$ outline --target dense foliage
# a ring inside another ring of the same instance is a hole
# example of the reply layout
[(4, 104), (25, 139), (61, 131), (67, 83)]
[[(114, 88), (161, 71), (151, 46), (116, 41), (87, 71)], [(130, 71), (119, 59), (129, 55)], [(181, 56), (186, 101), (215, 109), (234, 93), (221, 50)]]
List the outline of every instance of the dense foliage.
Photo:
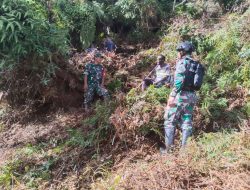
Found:
[(69, 32), (72, 44), (74, 46), (78, 48), (85, 48), (89, 47), (95, 38), (95, 36), (97, 17), (101, 20), (103, 16), (104, 18), (104, 12), (103, 12), (101, 4), (96, 2), (81, 1), (59, 0), (58, 0), (54, 7), (55, 10), (59, 10), (58, 15), (65, 19), (64, 24), (68, 27), (70, 32)]
[(0, 21), (0, 33), (1, 39), (0, 43), (1, 53), (1, 70), (5, 66), (10, 69), (13, 65), (20, 64), (25, 59), (29, 59), (29, 62), (33, 63), (36, 62), (38, 57), (47, 57), (56, 52), (64, 54), (67, 49), (67, 37), (66, 39), (67, 30), (53, 23), (48, 22), (48, 14), (46, 8), (43, 4), (38, 1), (34, 0), (29, 1), (23, 0), (5, 0), (0, 2), (0, 10), (1, 14)]
[[(67, 58), (72, 55), (70, 49), (76, 49), (81, 52), (92, 43), (100, 43), (105, 35), (108, 25), (116, 38), (125, 41), (125, 47), (128, 41), (139, 44), (148, 41), (154, 44), (156, 35), (161, 38), (158, 46), (144, 51), (138, 48), (139, 54), (128, 57), (118, 54), (106, 58), (105, 63), (107, 67), (108, 88), (112, 98), (110, 102), (102, 103), (98, 101), (93, 105), (92, 113), (85, 114), (81, 109), (73, 109), (65, 114), (62, 110), (46, 116), (40, 121), (30, 122), (29, 127), (20, 124), (24, 114), (15, 115), (15, 109), (8, 114), (9, 107), (0, 110), (0, 134), (4, 133), (0, 150), (11, 148), (11, 161), (0, 167), (0, 188), (35, 189), (62, 188), (115, 189), (123, 188), (123, 183), (132, 188), (145, 179), (143, 188), (153, 189), (164, 181), (170, 189), (186, 189), (211, 187), (224, 189), (233, 186), (245, 188), (243, 181), (249, 177), (249, 127), (250, 105), (249, 101), (250, 77), (250, 9), (240, 0), (177, 1), (167, 0), (95, 0), (0, 0), (0, 89), (5, 90), (12, 105), (18, 105), (20, 111), (29, 109), (20, 109), (19, 104), (28, 105), (32, 104), (38, 111), (45, 102), (41, 93), (53, 94), (57, 86), (60, 90), (55, 97), (59, 99), (63, 93), (73, 91), (71, 86), (77, 86), (77, 73), (70, 79), (70, 71), (75, 69), (73, 60), (67, 62)], [(194, 58), (199, 60), (206, 68), (205, 80), (201, 90), (197, 93), (199, 97), (194, 116), (194, 135), (188, 152), (183, 152), (184, 158), (176, 152), (165, 160), (156, 156), (157, 142), (163, 142), (163, 112), (171, 89), (166, 87), (158, 88), (151, 86), (141, 93), (139, 82), (153, 64), (158, 54), (163, 53), (172, 67), (177, 55), (176, 46), (182, 40), (191, 40), (197, 49)], [(82, 63), (77, 66), (83, 66), (85, 52), (77, 54), (75, 59)], [(116, 171), (116, 176), (108, 172), (112, 169)], [(71, 100), (77, 97), (68, 95)], [(14, 126), (11, 118), (17, 122)], [(150, 175), (145, 175), (145, 168)], [(214, 132), (216, 133), (204, 133), (204, 131)], [(153, 184), (151, 178), (156, 179)], [(4, 118), (9, 117), (6, 123)], [(82, 96), (83, 92), (77, 92)], [(5, 146), (5, 142), (11, 142)], [(132, 165), (131, 170), (127, 169)]]

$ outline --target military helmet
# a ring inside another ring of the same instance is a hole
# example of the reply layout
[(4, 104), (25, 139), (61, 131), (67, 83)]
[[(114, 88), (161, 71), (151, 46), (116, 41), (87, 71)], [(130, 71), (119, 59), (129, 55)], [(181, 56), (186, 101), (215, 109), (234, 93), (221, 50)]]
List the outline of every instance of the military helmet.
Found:
[(192, 43), (188, 41), (184, 41), (186, 42), (182, 42), (177, 46), (176, 50), (179, 51), (184, 51), (188, 53), (190, 53), (194, 51), (195, 49)]

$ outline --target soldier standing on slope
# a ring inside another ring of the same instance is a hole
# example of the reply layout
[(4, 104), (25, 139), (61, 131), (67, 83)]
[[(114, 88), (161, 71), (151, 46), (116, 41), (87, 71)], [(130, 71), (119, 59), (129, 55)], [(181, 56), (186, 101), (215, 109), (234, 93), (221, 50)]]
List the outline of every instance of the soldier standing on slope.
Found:
[(174, 82), (174, 87), (169, 97), (167, 107), (165, 111), (164, 117), (165, 121), (164, 123), (165, 135), (165, 139), (166, 149), (161, 149), (161, 153), (165, 153), (170, 150), (174, 143), (174, 138), (175, 134), (176, 126), (179, 122), (182, 130), (182, 147), (186, 145), (188, 137), (190, 137), (192, 133), (192, 117), (195, 104), (197, 99), (195, 91), (192, 87), (193, 81), (188, 80), (187, 72), (190, 68), (190, 61), (192, 61), (192, 53), (194, 50), (194, 46), (189, 42), (183, 42), (178, 45), (177, 49), (178, 53), (178, 59), (176, 67)]
[(84, 108), (87, 113), (88, 113), (90, 104), (93, 99), (95, 93), (99, 94), (98, 95), (103, 97), (105, 101), (106, 100), (109, 99), (109, 95), (107, 90), (104, 87), (104, 82), (105, 72), (104, 68), (101, 64), (103, 57), (101, 53), (97, 51), (95, 51), (94, 54), (94, 60), (91, 62), (85, 65), (84, 74)]

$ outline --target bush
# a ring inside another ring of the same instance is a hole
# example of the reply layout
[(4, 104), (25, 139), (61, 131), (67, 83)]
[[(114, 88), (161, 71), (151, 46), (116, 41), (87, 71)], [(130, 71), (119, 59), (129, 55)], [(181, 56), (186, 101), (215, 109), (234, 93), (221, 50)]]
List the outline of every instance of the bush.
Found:
[(248, 48), (250, 43), (249, 40), (249, 34), (245, 27), (248, 23), (249, 12), (247, 10), (242, 16), (236, 15), (230, 16), (228, 21), (226, 21), (221, 29), (208, 34), (198, 32), (202, 25), (185, 17), (180, 22), (180, 19), (169, 28), (160, 45), (159, 51), (165, 53), (168, 60), (172, 60), (176, 58), (176, 45), (182, 40), (189, 40), (196, 46), (196, 52), (199, 56), (199, 57), (194, 54), (195, 59), (200, 59), (200, 62), (203, 63), (206, 68), (205, 80), (201, 89), (198, 93), (200, 98), (198, 112), (202, 114), (202, 123), (209, 128), (209, 125), (215, 121), (228, 122), (228, 126), (237, 126), (239, 122), (239, 118), (247, 118), (247, 109), (241, 109), (246, 101), (247, 101), (244, 95), (249, 87), (249, 81), (250, 81)]
[[(159, 29), (162, 22), (164, 18), (166, 18), (171, 14), (172, 6), (172, 1), (168, 0), (169, 1), (149, 0), (144, 1), (130, 0), (131, 1), (123, 0), (117, 0), (114, 5), (108, 4), (106, 9), (109, 14), (110, 20), (114, 20), (114, 23), (121, 23), (122, 27), (130, 28), (127, 32), (131, 32), (130, 36), (134, 36), (129, 40), (136, 40), (141, 39), (141, 35), (145, 36), (146, 33)], [(138, 32), (133, 32), (134, 29)]]
[(70, 138), (67, 142), (67, 144), (71, 145), (78, 146), (78, 145), (85, 148), (88, 147), (94, 147), (98, 148), (100, 144), (104, 141), (109, 140), (111, 135), (112, 135), (112, 128), (110, 123), (109, 120), (110, 115), (111, 115), (115, 108), (116, 103), (114, 102), (104, 103), (100, 103), (100, 101), (97, 101), (94, 109), (95, 113), (96, 114), (92, 115), (82, 121), (85, 130), (88, 130), (88, 132), (84, 134), (79, 130), (71, 129), (69, 130)]
[(1, 14), (0, 21), (0, 37), (1, 35), (0, 46), (1, 51), (0, 58), (0, 70), (2, 73), (0, 78), (1, 82), (1, 88), (9, 92), (7, 97), (10, 103), (27, 103), (31, 99), (38, 98), (41, 87), (48, 84), (55, 73), (56, 67), (56, 57), (66, 55), (68, 48), (67, 34), (68, 30), (54, 23), (48, 21), (48, 14), (47, 7), (40, 1), (32, 0), (28, 1), (24, 0), (5, 0), (0, 2), (0, 10)]
[[(195, 168), (203, 172), (207, 172), (207, 170), (216, 169), (220, 169), (225, 167), (229, 169), (226, 165), (230, 163), (232, 169), (236, 167), (244, 169), (243, 163), (246, 162), (250, 155), (248, 150), (249, 148), (249, 135), (244, 133), (240, 133), (233, 131), (221, 131), (217, 133), (205, 133), (198, 137), (195, 144), (193, 143), (190, 148), (189, 153), (193, 158)], [(203, 164), (208, 163), (210, 164)]]
[(156, 36), (153, 32), (142, 30), (144, 29), (136, 29), (128, 33), (127, 39), (131, 42), (137, 43), (144, 42), (148, 39), (153, 37), (156, 38)]
[[(204, 60), (208, 65), (206, 75), (205, 84), (210, 82), (210, 85), (204, 85), (200, 93), (203, 98), (202, 103), (202, 110), (209, 110), (207, 113), (206, 118), (209, 118), (213, 120), (219, 119), (221, 117), (232, 123), (238, 122), (235, 115), (241, 118), (244, 118), (248, 115), (244, 109), (238, 110), (234, 110), (228, 111), (234, 101), (245, 101), (243, 97), (239, 97), (245, 90), (249, 88), (249, 82), (250, 78), (249, 69), (249, 65), (250, 63), (248, 57), (242, 56), (241, 51), (245, 51), (246, 44), (250, 42), (246, 40), (242, 40), (241, 31), (244, 26), (244, 21), (245, 17), (241, 17), (239, 20), (233, 17), (231, 22), (226, 25), (223, 29), (217, 31), (208, 38), (208, 42), (210, 45), (211, 50), (204, 56), (205, 60)], [(237, 98), (231, 94), (238, 94)], [(250, 13), (246, 13), (247, 16)], [(207, 117), (209, 115), (211, 117)]]
[(238, 6), (239, 5), (243, 2), (245, 1), (243, 0), (215, 0), (213, 1), (219, 3), (219, 4), (222, 8), (224, 11), (229, 10), (231, 10), (234, 6)]
[(0, 6), (1, 17), (0, 20), (0, 31), (1, 39), (0, 43), (1, 53), (0, 57), (2, 61), (1, 62), (1, 69), (7, 68), (12, 69), (16, 64), (20, 64), (24, 58), (29, 58), (29, 62), (38, 64), (37, 58), (41, 59), (44, 57), (51, 56), (51, 54), (56, 52), (64, 54), (67, 50), (67, 42), (66, 37), (67, 31), (58, 27), (58, 26), (52, 23), (47, 22), (47, 14), (44, 6), (40, 3), (34, 0), (29, 1), (21, 0), (12, 0), (8, 1), (1, 1)]
[(197, 3), (193, 3), (189, 2), (191, 3), (186, 3), (179, 5), (177, 5), (176, 10), (177, 15), (184, 15), (184, 14), (191, 17), (191, 18), (196, 19), (201, 17), (203, 12), (203, 8), (199, 5)]
[(162, 128), (161, 126), (163, 122), (164, 107), (164, 103), (166, 103), (168, 96), (170, 92), (170, 89), (165, 87), (157, 88), (150, 86), (146, 91), (142, 93), (138, 93), (135, 89), (130, 90), (126, 97), (126, 107), (119, 106), (111, 116), (110, 119), (116, 130), (116, 134), (118, 135), (121, 140), (128, 142), (133, 142), (135, 137), (142, 137), (146, 136), (152, 132), (160, 139), (162, 136), (161, 132)]
[(8, 163), (0, 168), (1, 169), (0, 176), (0, 187), (3, 188), (10, 188), (13, 184), (11, 183), (15, 182), (19, 182), (17, 180), (18, 174), (17, 172), (21, 164), (22, 164), (20, 160), (13, 160)]
[(70, 36), (72, 44), (76, 47), (80, 49), (89, 47), (95, 38), (96, 25), (97, 19), (99, 16), (100, 18), (104, 17), (104, 13), (102, 10), (101, 4), (97, 3), (98, 2), (93, 2), (64, 0), (60, 0), (57, 2), (57, 6), (60, 11), (61, 16), (65, 17), (70, 29)]

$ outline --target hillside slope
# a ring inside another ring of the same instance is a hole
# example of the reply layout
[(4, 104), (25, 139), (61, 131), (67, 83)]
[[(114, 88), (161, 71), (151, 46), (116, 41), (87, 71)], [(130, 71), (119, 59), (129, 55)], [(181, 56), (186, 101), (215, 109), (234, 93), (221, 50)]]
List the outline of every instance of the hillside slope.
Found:
[[(224, 14), (219, 18), (209, 15), (202, 20), (196, 19), (188, 14), (177, 15), (168, 26), (158, 47), (149, 49), (138, 49), (137, 53), (133, 55), (119, 54), (106, 58), (104, 64), (108, 71), (108, 77), (107, 86), (112, 95), (112, 101), (105, 103), (96, 99), (91, 113), (87, 114), (79, 107), (68, 107), (64, 109), (54, 109), (47, 113), (46, 106), (42, 112), (29, 113), (26, 109), (13, 109), (6, 103), (1, 103), (0, 148), (0, 188), (5, 189), (101, 189), (228, 189), (233, 189), (245, 190), (250, 189), (250, 105), (249, 100), (250, 78), (250, 32), (248, 27), (250, 23), (250, 8), (248, 10), (234, 14)], [(203, 87), (198, 93), (200, 100), (195, 110), (194, 119), (195, 132), (186, 150), (179, 149), (180, 132), (176, 136), (176, 148), (172, 154), (160, 155), (159, 148), (163, 143), (163, 132), (162, 128), (164, 107), (171, 89), (165, 87), (157, 89), (151, 87), (143, 93), (137, 88), (145, 75), (153, 66), (157, 55), (163, 52), (174, 71), (176, 54), (175, 47), (178, 42), (186, 39), (190, 40), (195, 44), (197, 52), (194, 57), (200, 60), (206, 67), (206, 77)], [(68, 62), (73, 72), (79, 72), (85, 63), (85, 53), (76, 53)], [(57, 96), (61, 90), (55, 85)]]

